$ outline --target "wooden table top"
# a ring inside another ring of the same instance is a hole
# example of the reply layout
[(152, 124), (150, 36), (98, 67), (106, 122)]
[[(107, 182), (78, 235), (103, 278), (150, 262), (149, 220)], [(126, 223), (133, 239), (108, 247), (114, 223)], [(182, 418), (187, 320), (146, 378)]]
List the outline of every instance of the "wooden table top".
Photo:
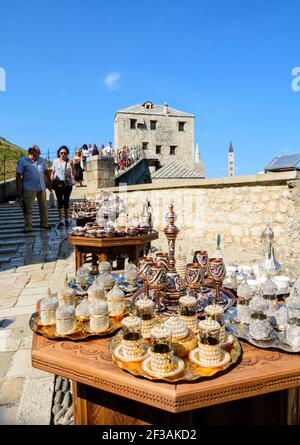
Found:
[(88, 237), (77, 235), (69, 235), (68, 240), (75, 246), (105, 247), (110, 247), (124, 245), (124, 246), (129, 245), (140, 245), (151, 241), (159, 238), (159, 231), (154, 230), (148, 234), (135, 236), (118, 237), (120, 236), (112, 237), (105, 237), (101, 238), (93, 237)]
[(112, 360), (108, 348), (109, 338), (96, 338), (78, 342), (69, 341), (49, 340), (33, 333), (32, 354), (32, 366), (70, 379), (75, 381), (144, 403), (173, 413), (186, 411), (207, 406), (298, 386), (300, 382), (300, 355), (286, 353), (275, 350), (260, 349), (241, 341), (243, 354), (239, 363), (222, 373), (210, 378), (205, 378), (192, 382), (184, 382), (170, 383), (162, 381), (151, 381), (141, 377), (136, 377), (120, 369)]

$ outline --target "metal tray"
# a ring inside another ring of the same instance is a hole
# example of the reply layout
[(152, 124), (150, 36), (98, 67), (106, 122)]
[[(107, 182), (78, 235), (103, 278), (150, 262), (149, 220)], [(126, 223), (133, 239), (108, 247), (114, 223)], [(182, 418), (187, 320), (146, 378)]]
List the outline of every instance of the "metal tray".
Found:
[(126, 362), (119, 359), (114, 355), (114, 351), (121, 341), (122, 333), (119, 332), (111, 338), (109, 345), (109, 349), (111, 353), (113, 361), (122, 369), (138, 377), (143, 377), (150, 380), (163, 380), (169, 382), (188, 381), (192, 381), (213, 376), (226, 370), (238, 361), (242, 354), (241, 346), (237, 338), (233, 336), (233, 341), (231, 345), (224, 346), (225, 351), (229, 352), (231, 359), (229, 363), (223, 366), (211, 368), (199, 366), (190, 361), (189, 357), (187, 356), (182, 359), (185, 365), (183, 371), (171, 377), (157, 377), (150, 375), (143, 370), (142, 365), (142, 361)]
[(104, 337), (109, 335), (113, 333), (121, 327), (121, 320), (132, 311), (134, 306), (131, 301), (126, 301), (125, 304), (126, 304), (124, 312), (122, 316), (116, 317), (109, 317), (109, 328), (105, 331), (98, 333), (94, 333), (89, 330), (89, 321), (84, 321), (77, 319), (75, 331), (71, 334), (64, 335), (56, 333), (56, 325), (48, 326), (41, 325), (40, 314), (41, 313), (37, 312), (33, 313), (29, 321), (29, 325), (33, 332), (37, 334), (45, 337), (52, 340), (63, 340), (61, 339), (76, 341), (84, 340), (91, 337)]
[(293, 353), (299, 353), (300, 349), (298, 350), (293, 350), (291, 346), (285, 341), (285, 336), (284, 332), (273, 329), (271, 330), (269, 338), (264, 340), (257, 340), (250, 336), (249, 331), (249, 325), (243, 323), (237, 322), (237, 312), (236, 307), (232, 308), (224, 314), (224, 320), (226, 328), (231, 334), (240, 339), (246, 340), (253, 345), (257, 347), (265, 349), (272, 348), (279, 349), (286, 352)]
[[(197, 296), (196, 311), (199, 319), (205, 315), (204, 311), (205, 307), (211, 304), (216, 301), (216, 290), (208, 284), (204, 284), (204, 292), (197, 291), (196, 298)], [(221, 305), (226, 312), (230, 308), (235, 304), (236, 298), (234, 294), (231, 290), (221, 287), (221, 298), (217, 303)], [(167, 305), (167, 310), (163, 312), (166, 315), (170, 315), (178, 312), (178, 305)], [(145, 293), (143, 288), (134, 295), (133, 302), (135, 303), (139, 297)], [(154, 292), (151, 288), (149, 292), (149, 297), (154, 301)]]

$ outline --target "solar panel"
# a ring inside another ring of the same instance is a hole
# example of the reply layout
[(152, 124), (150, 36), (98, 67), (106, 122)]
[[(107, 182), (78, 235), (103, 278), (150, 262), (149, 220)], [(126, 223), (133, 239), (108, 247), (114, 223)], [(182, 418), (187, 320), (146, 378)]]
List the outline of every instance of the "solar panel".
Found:
[(295, 170), (299, 170), (300, 166), (296, 165), (300, 162), (300, 153), (294, 153), (296, 154), (286, 155), (279, 155), (272, 159), (272, 161), (264, 168), (265, 172), (268, 171), (274, 171)]

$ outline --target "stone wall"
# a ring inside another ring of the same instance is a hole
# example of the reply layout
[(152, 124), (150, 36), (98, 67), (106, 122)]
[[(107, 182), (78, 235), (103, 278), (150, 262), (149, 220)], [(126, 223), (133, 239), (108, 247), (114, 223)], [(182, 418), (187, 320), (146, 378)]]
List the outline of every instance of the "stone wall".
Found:
[(93, 192), (99, 188), (111, 187), (115, 185), (115, 174), (114, 159), (111, 157), (104, 157), (96, 155), (88, 157), (86, 181), (87, 185), (87, 192)]
[(154, 226), (160, 233), (160, 238), (153, 244), (161, 250), (167, 250), (167, 244), (163, 229), (165, 225), (164, 217), (171, 199), (173, 200), (177, 219), (176, 224), (180, 231), (178, 236), (177, 249), (181, 249), (190, 258), (194, 250), (207, 249), (212, 256), (215, 247), (217, 234), (221, 234), (222, 242), (221, 246), (227, 260), (248, 263), (257, 262), (261, 257), (260, 234), (269, 221), (275, 233), (275, 249), (276, 257), (282, 265), (291, 264), (300, 270), (300, 181), (295, 172), (283, 172), (246, 176), (193, 181), (178, 181), (174, 184), (159, 184), (128, 186), (127, 190), (114, 188), (110, 190), (121, 192), (126, 196), (129, 213), (139, 213), (143, 202), (146, 196), (150, 199), (154, 213)]

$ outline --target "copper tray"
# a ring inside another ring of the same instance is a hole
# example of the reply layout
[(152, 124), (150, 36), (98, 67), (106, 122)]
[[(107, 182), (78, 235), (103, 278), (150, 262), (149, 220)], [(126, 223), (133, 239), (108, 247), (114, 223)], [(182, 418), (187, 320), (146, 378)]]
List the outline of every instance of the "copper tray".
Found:
[[(224, 320), (226, 328), (230, 333), (240, 339), (248, 341), (251, 344), (257, 347), (265, 349), (272, 348), (278, 349), (286, 352), (295, 353), (299, 353), (300, 350), (293, 350), (291, 346), (285, 341), (285, 337), (284, 333), (275, 329), (272, 329), (268, 338), (263, 340), (257, 340), (250, 336), (249, 331), (249, 325), (242, 323), (238, 322), (236, 316), (236, 307), (230, 309), (231, 310), (224, 314)], [(272, 325), (272, 318), (271, 320), (270, 320)]]
[[(208, 282), (203, 285), (205, 287), (204, 292), (196, 291), (197, 302), (196, 306), (196, 310), (198, 318), (202, 318), (205, 314), (204, 310), (206, 306), (211, 304), (216, 301), (215, 297), (216, 295), (216, 291), (212, 284)], [(221, 297), (217, 304), (221, 305), (225, 312), (235, 304), (236, 298), (233, 292), (227, 288), (221, 287)], [(175, 305), (167, 305), (167, 310), (163, 312), (166, 315), (170, 315), (178, 312), (178, 299)], [(133, 303), (135, 303), (136, 299), (140, 297), (141, 294), (144, 294), (144, 288), (140, 289), (142, 290), (135, 292), (133, 298)], [(149, 297), (154, 301), (154, 292), (151, 288), (149, 292)]]
[(111, 338), (109, 345), (109, 349), (111, 353), (113, 361), (122, 369), (133, 375), (151, 380), (163, 380), (168, 382), (189, 381), (194, 381), (203, 378), (207, 378), (224, 371), (237, 362), (242, 354), (242, 349), (238, 339), (233, 336), (233, 343), (229, 346), (224, 347), (225, 351), (229, 352), (231, 359), (229, 363), (223, 366), (211, 368), (197, 365), (190, 361), (189, 357), (187, 356), (182, 359), (185, 365), (184, 370), (180, 373), (171, 377), (155, 377), (148, 374), (142, 369), (142, 361), (130, 362), (122, 361), (115, 356), (114, 353), (115, 348), (119, 345), (123, 334), (119, 332)]
[(83, 321), (77, 318), (76, 327), (75, 331), (71, 334), (64, 335), (56, 333), (56, 325), (48, 326), (41, 325), (40, 314), (41, 313), (37, 312), (33, 313), (29, 321), (29, 325), (33, 332), (37, 334), (45, 337), (52, 340), (60, 340), (65, 339), (69, 340), (76, 341), (84, 340), (90, 337), (103, 337), (113, 333), (121, 327), (121, 320), (132, 311), (134, 306), (129, 300), (124, 303), (126, 304), (124, 312), (121, 316), (115, 317), (109, 317), (109, 328), (105, 331), (98, 333), (94, 333), (89, 330), (89, 321)]

